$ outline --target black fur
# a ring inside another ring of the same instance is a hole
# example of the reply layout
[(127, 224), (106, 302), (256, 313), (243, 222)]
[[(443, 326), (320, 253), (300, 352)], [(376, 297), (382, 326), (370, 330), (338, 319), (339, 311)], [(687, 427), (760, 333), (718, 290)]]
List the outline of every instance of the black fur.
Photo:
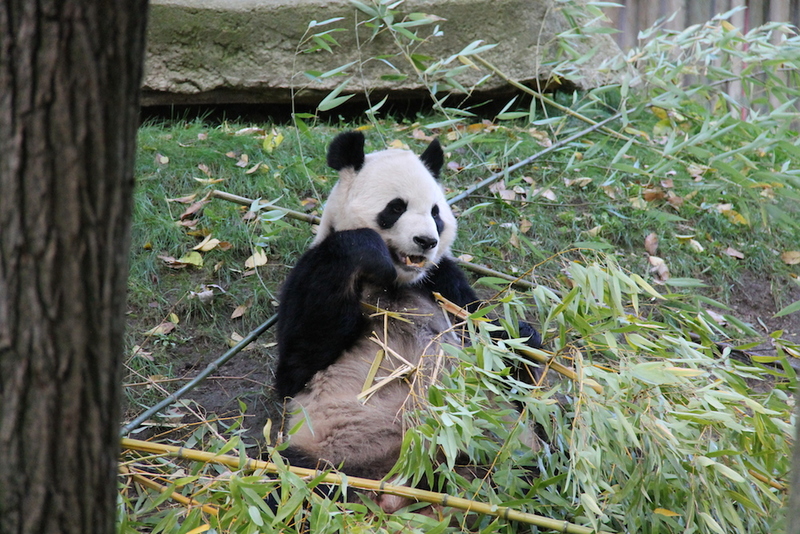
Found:
[(444, 163), (444, 154), (440, 143), (438, 139), (434, 139), (420, 156), (420, 159), (425, 165), (437, 181)]
[(444, 223), (440, 215), (440, 209), (438, 205), (434, 205), (431, 211), (431, 215), (435, 222), (438, 234), (441, 235), (444, 229)]
[(377, 223), (380, 228), (385, 229), (391, 228), (407, 210), (407, 202), (400, 198), (395, 198), (387, 204), (377, 217)]
[(290, 274), (282, 290), (278, 325), (279, 359), (276, 371), (276, 389), (281, 397), (294, 396), (315, 373), (328, 367), (363, 335), (367, 325), (367, 319), (362, 315), (359, 286), (365, 278), (385, 287), (392, 287), (396, 278), (396, 271), (387, 247), (376, 231), (367, 228), (332, 233), (318, 245), (308, 250), (300, 259)]
[(330, 144), (327, 156), (327, 164), (335, 170), (339, 171), (346, 168), (351, 167), (357, 172), (362, 168), (365, 160), (365, 155), (364, 151), (365, 139), (363, 135), (360, 131), (351, 131), (338, 134)]

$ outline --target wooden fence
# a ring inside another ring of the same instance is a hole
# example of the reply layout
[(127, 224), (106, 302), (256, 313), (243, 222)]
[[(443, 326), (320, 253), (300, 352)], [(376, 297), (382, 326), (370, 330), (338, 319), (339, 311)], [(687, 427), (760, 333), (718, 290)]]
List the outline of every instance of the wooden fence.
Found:
[(741, 5), (748, 8), (733, 15), (730, 22), (745, 32), (767, 22), (787, 22), (800, 27), (800, 0), (615, 0), (624, 7), (618, 8), (606, 8), (606, 12), (611, 20), (611, 26), (621, 31), (615, 37), (620, 47), (625, 50), (637, 44), (639, 31), (649, 28), (659, 19), (666, 19), (676, 14), (674, 18), (665, 24), (665, 29), (682, 30), (691, 25), (704, 23), (719, 13), (723, 13)]

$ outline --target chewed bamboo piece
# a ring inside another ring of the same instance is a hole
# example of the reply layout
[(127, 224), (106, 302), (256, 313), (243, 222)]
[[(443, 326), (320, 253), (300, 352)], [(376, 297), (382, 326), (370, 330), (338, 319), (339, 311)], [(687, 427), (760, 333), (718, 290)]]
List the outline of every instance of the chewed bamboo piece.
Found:
[[(553, 360), (546, 352), (539, 349), (515, 347), (513, 350), (518, 353), (529, 358), (545, 365), (566, 377), (590, 387), (599, 394), (603, 394), (603, 387), (593, 379), (585, 378), (581, 380), (573, 370)], [(466, 310), (446, 299), (438, 293), (434, 293), (435, 297), (445, 311), (450, 314), (463, 320), (470, 320), (470, 313)], [(482, 318), (472, 320), (476, 324), (486, 320)]]
[[(520, 511), (513, 508), (488, 504), (440, 493), (387, 483), (383, 481), (352, 477), (330, 473), (321, 479), (322, 483), (340, 485), (345, 482), (351, 487), (395, 495), (428, 503), (520, 522), (567, 534), (613, 534), (606, 531), (600, 531), (563, 521)], [(247, 458), (243, 464), (239, 456), (223, 455), (182, 447), (131, 439), (124, 437), (121, 441), (121, 448), (181, 458), (187, 460), (224, 465), (234, 469), (243, 469), (251, 471), (263, 471), (269, 473), (276, 473), (281, 469), (274, 463)], [(301, 477), (318, 477), (321, 473), (315, 470), (289, 466), (285, 469)]]

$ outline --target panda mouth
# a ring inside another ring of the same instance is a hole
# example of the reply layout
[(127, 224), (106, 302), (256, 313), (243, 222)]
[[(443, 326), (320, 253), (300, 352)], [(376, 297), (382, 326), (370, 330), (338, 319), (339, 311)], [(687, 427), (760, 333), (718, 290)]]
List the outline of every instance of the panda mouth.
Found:
[(392, 250), (393, 255), (396, 263), (405, 268), (415, 270), (424, 268), (427, 262), (427, 258), (425, 256), (417, 255), (409, 255), (403, 254), (395, 250)]

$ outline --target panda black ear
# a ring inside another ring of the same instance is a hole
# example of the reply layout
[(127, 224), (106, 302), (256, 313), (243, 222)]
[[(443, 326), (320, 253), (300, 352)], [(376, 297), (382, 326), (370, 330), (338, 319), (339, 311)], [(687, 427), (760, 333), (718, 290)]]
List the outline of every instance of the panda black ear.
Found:
[(362, 132), (358, 131), (349, 131), (337, 135), (331, 143), (328, 150), (327, 157), (327, 162), (330, 167), (338, 171), (346, 168), (351, 167), (357, 172), (363, 167), (365, 156), (364, 151), (365, 139)]
[(434, 178), (438, 179), (440, 174), (441, 169), (444, 163), (444, 156), (443, 151), (438, 139), (434, 139), (420, 156), (420, 159), (425, 165), (434, 177)]

